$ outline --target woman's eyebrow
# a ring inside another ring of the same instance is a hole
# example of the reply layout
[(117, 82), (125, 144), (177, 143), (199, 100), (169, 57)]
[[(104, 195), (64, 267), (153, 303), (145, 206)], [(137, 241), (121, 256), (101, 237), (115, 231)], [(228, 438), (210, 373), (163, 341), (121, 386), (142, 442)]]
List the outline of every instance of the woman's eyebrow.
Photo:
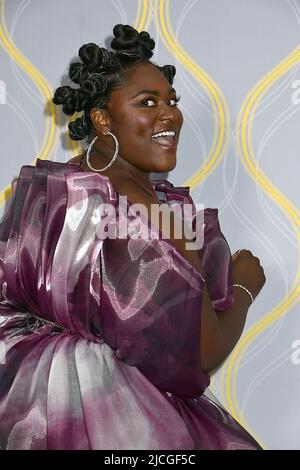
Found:
[[(139, 92), (130, 98), (131, 99), (132, 99), (141, 94), (143, 94), (147, 93), (159, 96), (160, 93), (156, 90), (145, 89), (140, 91)], [(172, 87), (170, 88), (169, 89), (168, 94), (172, 94), (170, 93), (174, 92), (176, 93), (176, 90)]]

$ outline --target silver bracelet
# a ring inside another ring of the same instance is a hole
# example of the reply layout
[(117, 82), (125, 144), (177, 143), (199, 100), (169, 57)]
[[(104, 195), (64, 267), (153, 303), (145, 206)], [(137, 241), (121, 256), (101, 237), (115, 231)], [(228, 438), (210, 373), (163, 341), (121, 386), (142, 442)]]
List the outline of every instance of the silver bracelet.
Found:
[(251, 299), (251, 304), (253, 303), (254, 299), (251, 293), (245, 286), (238, 284), (233, 284), (233, 286), (236, 286), (241, 288), (245, 290), (249, 295)]

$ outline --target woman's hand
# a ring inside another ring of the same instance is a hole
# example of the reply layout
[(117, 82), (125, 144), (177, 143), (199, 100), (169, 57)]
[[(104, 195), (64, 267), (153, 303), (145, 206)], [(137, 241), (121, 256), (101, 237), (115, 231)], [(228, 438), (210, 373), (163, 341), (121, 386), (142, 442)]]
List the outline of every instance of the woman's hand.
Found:
[(237, 283), (242, 285), (246, 287), (252, 294), (254, 299), (259, 293), (266, 282), (266, 278), (258, 257), (253, 256), (251, 251), (244, 249), (232, 255), (232, 275), (233, 283)]

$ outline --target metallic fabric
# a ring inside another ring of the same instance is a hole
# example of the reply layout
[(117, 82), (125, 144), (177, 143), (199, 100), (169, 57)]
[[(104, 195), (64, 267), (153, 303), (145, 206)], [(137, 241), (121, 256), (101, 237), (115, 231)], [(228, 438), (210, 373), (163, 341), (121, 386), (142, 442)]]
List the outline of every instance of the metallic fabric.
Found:
[[(260, 449), (259, 445), (220, 404), (204, 394), (211, 378), (201, 370), (200, 346), (201, 308), (205, 279), (175, 247), (144, 217), (140, 218), (145, 230), (156, 230), (157, 239), (104, 238), (105, 228), (114, 221), (103, 208), (107, 202), (117, 207), (119, 198), (108, 177), (92, 172), (82, 172), (78, 164), (67, 164), (37, 159), (36, 166), (22, 166), (18, 179), (13, 182), (13, 197), (0, 225), (0, 341), (5, 347), (5, 363), (0, 364), (0, 449)], [(204, 209), (204, 245), (199, 251), (206, 274), (206, 281), (215, 310), (223, 310), (231, 306), (234, 300), (231, 273), (231, 252), (218, 222), (218, 209)], [(164, 179), (153, 181), (153, 186), (162, 201), (194, 204), (187, 187), (176, 187)]]

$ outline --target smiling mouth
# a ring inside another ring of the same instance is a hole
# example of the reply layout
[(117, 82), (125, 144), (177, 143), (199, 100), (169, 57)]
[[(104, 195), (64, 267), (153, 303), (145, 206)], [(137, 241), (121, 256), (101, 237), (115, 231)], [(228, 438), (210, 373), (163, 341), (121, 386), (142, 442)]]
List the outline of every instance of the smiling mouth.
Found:
[(158, 137), (152, 137), (152, 141), (164, 148), (169, 149), (175, 149), (177, 146), (177, 144), (175, 140), (175, 137), (171, 136), (160, 136)]

